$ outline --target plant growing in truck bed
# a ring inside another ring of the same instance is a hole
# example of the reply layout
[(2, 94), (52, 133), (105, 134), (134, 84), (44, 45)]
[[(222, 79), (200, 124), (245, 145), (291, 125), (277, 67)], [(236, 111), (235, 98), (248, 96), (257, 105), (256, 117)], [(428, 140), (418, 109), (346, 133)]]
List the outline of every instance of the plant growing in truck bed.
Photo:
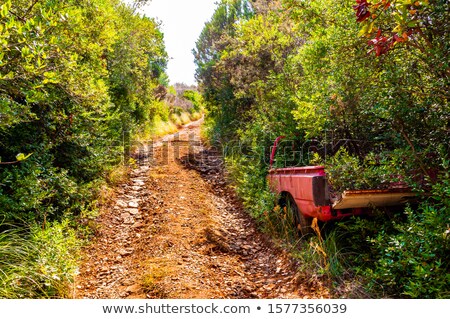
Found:
[(328, 157), (325, 162), (316, 156), (313, 160), (313, 164), (320, 164), (324, 165), (332, 192), (341, 193), (346, 190), (355, 190), (378, 189), (393, 188), (401, 186), (406, 186), (403, 176), (404, 176), (405, 168), (399, 157), (394, 153), (389, 154), (385, 153), (378, 154), (370, 153), (361, 160), (357, 157), (352, 155), (344, 148), (340, 148), (334, 156)]

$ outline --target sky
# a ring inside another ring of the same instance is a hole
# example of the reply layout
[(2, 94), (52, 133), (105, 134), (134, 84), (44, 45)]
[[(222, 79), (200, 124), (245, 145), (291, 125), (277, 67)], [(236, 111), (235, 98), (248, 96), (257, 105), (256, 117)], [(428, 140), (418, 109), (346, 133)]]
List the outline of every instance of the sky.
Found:
[(143, 12), (146, 16), (155, 18), (162, 23), (160, 28), (164, 34), (166, 49), (169, 56), (168, 68), (167, 71), (171, 84), (180, 83), (184, 83), (190, 85), (197, 85), (194, 77), (195, 71), (194, 57), (192, 51), (199, 36), (204, 26), (205, 22), (209, 21), (213, 14), (218, 0), (152, 0), (151, 3), (143, 8)]

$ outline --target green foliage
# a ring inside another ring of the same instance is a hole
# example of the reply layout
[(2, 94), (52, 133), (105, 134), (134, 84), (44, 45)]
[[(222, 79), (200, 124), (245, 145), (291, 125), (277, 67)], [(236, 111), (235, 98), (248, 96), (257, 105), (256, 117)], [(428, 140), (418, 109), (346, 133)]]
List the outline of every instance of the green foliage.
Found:
[(93, 193), (91, 188), (92, 184), (78, 185), (74, 179), (67, 175), (67, 171), (36, 163), (30, 161), (4, 171), (0, 172), (2, 180), (2, 188), (0, 192), (1, 214), (1, 218), (10, 222), (30, 224), (36, 223), (41, 224), (48, 220), (58, 220), (65, 215), (72, 215), (77, 216), (80, 212), (89, 207), (90, 203), (95, 197), (95, 192)]
[(344, 149), (340, 149), (330, 160), (327, 166), (327, 175), (329, 182), (333, 189), (333, 190), (342, 192), (347, 189), (359, 189), (360, 187), (359, 181), (361, 181), (360, 177), (363, 170), (359, 162), (359, 159), (348, 154), (348, 152)]
[(154, 93), (158, 86), (167, 63), (167, 55), (164, 49), (163, 36), (155, 22), (151, 19), (137, 15), (125, 5), (118, 5), (118, 12), (120, 17), (117, 21), (115, 27), (119, 31), (112, 50), (107, 56), (109, 75), (110, 91), (114, 111), (120, 114), (122, 129), (131, 133), (136, 128), (150, 120), (163, 109), (159, 105)]
[[(364, 277), (367, 282), (367, 286), (374, 295), (382, 297), (440, 298), (449, 298), (449, 270), (450, 264), (448, 259), (449, 249), (449, 207), (434, 203), (425, 201), (417, 209), (407, 208), (404, 213), (398, 212), (388, 220), (384, 214), (374, 219), (356, 219), (339, 225), (344, 231), (345, 239), (340, 242), (340, 246), (348, 255), (347, 260), (358, 275)], [(448, 188), (439, 187), (440, 191), (448, 192)]]
[[(395, 152), (389, 153), (381, 153), (377, 154), (371, 153), (367, 154), (362, 160), (355, 156), (350, 155), (348, 151), (342, 146), (333, 156), (328, 157), (325, 164), (319, 159), (317, 164), (321, 164), (325, 165), (329, 183), (333, 190), (337, 192), (342, 192), (346, 190), (381, 189), (389, 187), (396, 184), (405, 182), (405, 178), (401, 177), (406, 175), (407, 170), (403, 167), (404, 165)], [(400, 171), (404, 173), (399, 175)]]
[(158, 114), (167, 118), (166, 106), (158, 104), (154, 92), (164, 71), (167, 59), (162, 34), (153, 20), (135, 14), (133, 9), (115, 0), (39, 2), (32, 3), (25, 1), (4, 2), (1, 11), (0, 40), (3, 47), (0, 62), (0, 139), (0, 156), (4, 162), (0, 167), (1, 184), (0, 201), (4, 204), (0, 210), (0, 216), (10, 221), (41, 222), (46, 218), (57, 219), (66, 214), (77, 214), (90, 202), (95, 194), (89, 195), (86, 191), (94, 181), (102, 177), (104, 170), (118, 163), (121, 149), (118, 145), (126, 131), (128, 135), (151, 120)]
[(48, 298), (69, 297), (68, 285), (72, 283), (77, 267), (80, 243), (73, 229), (69, 226), (69, 222), (66, 220), (60, 223), (53, 223), (44, 229), (37, 227), (33, 227), (30, 233), (14, 228), (0, 233), (0, 298)]
[(240, 154), (239, 148), (237, 153), (232, 152), (234, 148), (230, 148), (231, 150), (226, 158), (227, 168), (232, 181), (236, 184), (236, 190), (242, 199), (244, 204), (247, 208), (251, 208), (251, 215), (258, 220), (262, 220), (265, 214), (272, 211), (276, 202), (276, 197), (270, 191), (264, 177), (266, 174), (265, 168), (257, 154), (249, 155)]
[(406, 210), (407, 222), (395, 225), (396, 234), (387, 234), (382, 231), (375, 237), (371, 241), (379, 254), (379, 258), (376, 262), (374, 270), (369, 273), (372, 280), (384, 289), (384, 293), (415, 298), (448, 298), (450, 295), (448, 254), (450, 253), (450, 243), (447, 235), (449, 222), (447, 211), (428, 204), (423, 204), (418, 211)]
[(190, 90), (186, 90), (183, 94), (183, 97), (189, 101), (192, 102), (193, 107), (189, 110), (191, 113), (196, 112), (201, 112), (203, 108), (203, 99), (201, 94), (197, 91)]
[(33, 266), (40, 277), (40, 284), (47, 297), (69, 296), (68, 284), (73, 283), (73, 279), (78, 268), (79, 251), (80, 243), (73, 228), (69, 225), (70, 221), (66, 219), (59, 223), (53, 222), (43, 230), (35, 226), (32, 230), (31, 237), (36, 246), (38, 253), (35, 257), (36, 258), (33, 262)]
[[(232, 87), (229, 83), (230, 74), (216, 68), (217, 64), (220, 60), (226, 48), (231, 37), (235, 34), (236, 30), (237, 22), (246, 20), (251, 17), (252, 13), (250, 7), (249, 2), (245, 0), (223, 0), (219, 4), (210, 22), (206, 23), (193, 51), (197, 68), (196, 73), (196, 77), (202, 87), (205, 101), (209, 108), (209, 112), (214, 116), (216, 125), (222, 127), (232, 127), (236, 128), (236, 114), (240, 107), (248, 104), (249, 102), (247, 98), (236, 99)], [(222, 129), (221, 134), (232, 133), (232, 129), (228, 130)], [(234, 136), (221, 136), (221, 138), (232, 139)]]
[(450, 290), (449, 281), (449, 275), (450, 262), (448, 258), (450, 248), (449, 238), (450, 186), (448, 172), (441, 177), (442, 182), (435, 184), (431, 192), (431, 198), (424, 200), (416, 208), (408, 207), (403, 211), (398, 209), (385, 212), (380, 211), (369, 218), (354, 218), (348, 221), (338, 223), (338, 231), (341, 237), (339, 244), (341, 250), (345, 253), (347, 261), (356, 274), (366, 280), (366, 286), (374, 296), (384, 297), (435, 298), (448, 298)]

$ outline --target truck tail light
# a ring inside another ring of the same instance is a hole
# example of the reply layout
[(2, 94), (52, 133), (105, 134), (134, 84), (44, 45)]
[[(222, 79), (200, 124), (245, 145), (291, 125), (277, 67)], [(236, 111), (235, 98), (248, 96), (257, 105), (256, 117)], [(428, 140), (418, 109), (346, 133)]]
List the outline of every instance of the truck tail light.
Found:
[(312, 184), (313, 194), (314, 204), (317, 206), (326, 206), (330, 205), (330, 199), (328, 186), (327, 181), (325, 176), (315, 176), (312, 180)]

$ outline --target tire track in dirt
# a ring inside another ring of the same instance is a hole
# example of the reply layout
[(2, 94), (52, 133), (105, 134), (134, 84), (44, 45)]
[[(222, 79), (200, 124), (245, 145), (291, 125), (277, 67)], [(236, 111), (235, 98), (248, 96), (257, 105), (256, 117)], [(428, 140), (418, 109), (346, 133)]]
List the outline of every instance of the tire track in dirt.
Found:
[(86, 251), (84, 260), (75, 284), (74, 298), (317, 298), (330, 297), (328, 292), (317, 279), (306, 282), (298, 272), (298, 264), (283, 250), (275, 247), (268, 237), (259, 232), (253, 220), (247, 215), (232, 189), (226, 185), (221, 155), (202, 144), (199, 135), (201, 120), (186, 126), (178, 133), (168, 136), (154, 144), (154, 148), (137, 154), (139, 166), (132, 170), (130, 181), (118, 189), (116, 201), (98, 219), (99, 229), (96, 238)]

